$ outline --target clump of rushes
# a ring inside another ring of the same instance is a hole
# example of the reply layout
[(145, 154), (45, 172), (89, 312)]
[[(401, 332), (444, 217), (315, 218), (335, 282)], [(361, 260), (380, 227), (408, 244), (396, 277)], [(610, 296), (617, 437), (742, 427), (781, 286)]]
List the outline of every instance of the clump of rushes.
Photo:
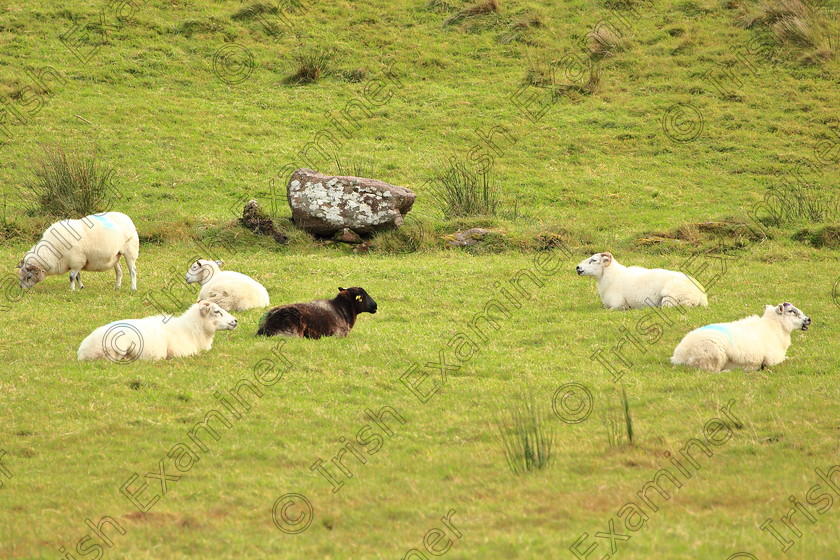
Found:
[(24, 188), (32, 204), (31, 212), (67, 218), (77, 218), (104, 211), (109, 207), (114, 195), (114, 190), (111, 182), (115, 171), (112, 167), (103, 166), (98, 160), (96, 154), (88, 155), (81, 155), (70, 153), (59, 147), (44, 147), (42, 156), (36, 158), (31, 169), (33, 177), (24, 184)]
[(496, 416), (495, 421), (504, 455), (507, 463), (512, 472), (517, 475), (532, 471), (544, 469), (550, 464), (554, 438), (554, 434), (546, 414), (539, 409), (532, 393), (528, 398), (523, 399)]

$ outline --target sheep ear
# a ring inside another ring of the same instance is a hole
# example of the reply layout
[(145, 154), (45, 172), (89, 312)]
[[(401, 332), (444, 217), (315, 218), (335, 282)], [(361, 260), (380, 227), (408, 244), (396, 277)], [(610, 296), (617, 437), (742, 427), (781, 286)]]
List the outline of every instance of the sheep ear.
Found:
[(203, 317), (207, 316), (210, 312), (212, 308), (212, 303), (207, 300), (202, 300), (198, 302), (200, 313)]
[(605, 267), (610, 265), (613, 259), (613, 257), (611, 253), (607, 252), (603, 252), (602, 254), (601, 252), (602, 262)]
[(341, 287), (338, 287), (338, 290), (341, 292), (345, 291), (345, 289)]
[(776, 309), (776, 312), (781, 315), (784, 314), (785, 306), (785, 304), (779, 304)]

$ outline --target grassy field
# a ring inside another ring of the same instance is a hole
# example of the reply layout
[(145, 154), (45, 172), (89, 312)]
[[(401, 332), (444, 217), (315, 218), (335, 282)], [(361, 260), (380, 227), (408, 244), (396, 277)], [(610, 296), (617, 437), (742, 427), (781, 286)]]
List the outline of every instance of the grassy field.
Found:
[[(473, 558), (706, 559), (839, 558), (840, 497), (817, 474), (840, 464), (838, 364), (840, 353), (840, 207), (838, 203), (838, 75), (836, 2), (807, 17), (808, 32), (776, 43), (761, 34), (777, 23), (743, 23), (770, 13), (755, 2), (685, 0), (660, 4), (500, 2), (496, 11), (458, 18), (467, 3), (413, 1), (270, 4), (146, 0), (115, 15), (105, 1), (10, 3), (0, 6), (0, 93), (6, 112), (0, 128), (2, 337), (0, 387), (0, 558), (433, 558)], [(159, 363), (79, 363), (75, 352), (84, 336), (105, 322), (155, 313), (148, 300), (174, 285), (184, 308), (196, 295), (178, 282), (195, 256), (214, 257), (264, 283), (276, 304), (333, 296), (338, 286), (362, 285), (379, 304), (378, 314), (362, 316), (347, 339), (281, 340), (254, 337), (262, 310), (237, 313), (239, 328), (218, 334), (211, 352)], [(49, 278), (24, 295), (15, 290), (14, 266), (55, 217), (32, 212), (24, 187), (43, 145), (93, 152), (116, 172), (116, 209), (131, 215), (141, 233), (138, 292), (113, 291), (113, 274), (85, 274), (85, 291), (70, 293), (66, 276)], [(283, 196), (289, 168), (305, 166), (336, 173), (337, 160), (418, 192), (409, 253), (396, 235), (377, 236), (366, 254), (293, 230)], [(705, 324), (737, 319), (790, 300), (815, 321), (807, 332), (794, 332), (787, 362), (758, 372), (709, 374), (672, 366), (667, 359), (685, 332)], [(625, 264), (690, 270), (708, 287), (709, 308), (614, 313), (602, 309), (593, 281), (577, 277), (573, 267), (592, 252), (605, 250)], [(501, 190), (500, 211), (494, 216), (447, 217), (433, 194), (433, 177), (451, 157), (474, 170), (483, 161)], [(532, 397), (554, 442), (549, 466), (517, 476), (506, 465), (497, 421)], [(522, 283), (529, 296), (469, 344), (459, 334), (524, 270), (539, 281)], [(260, 391), (227, 429), (214, 419), (218, 440), (202, 431), (203, 450), (187, 434), (244, 379)], [(257, 198), (292, 239), (285, 247), (251, 234), (234, 222), (243, 198)], [(598, 80), (574, 70), (600, 21), (624, 31), (597, 55)], [(619, 382), (592, 355), (614, 347), (629, 332), (638, 334)], [(324, 47), (333, 70), (312, 84), (294, 84), (299, 58)], [(469, 250), (447, 247), (451, 233), (480, 225), (497, 233)], [(382, 83), (388, 100), (346, 119), (341, 111)], [(362, 433), (364, 465), (345, 449), (346, 476), (330, 461)], [(664, 480), (667, 497), (642, 489), (664, 469), (677, 476), (679, 488)], [(753, 209), (771, 189), (785, 194), (773, 211)], [(46, 89), (32, 79), (47, 66), (54, 70)], [(319, 137), (325, 153), (300, 152)], [(759, 528), (770, 518), (779, 538)], [(105, 519), (104, 540), (90, 527)], [(384, 411), (381, 428), (366, 412)], [(657, 337), (639, 327), (655, 322)], [(325, 467), (335, 484), (312, 468)]]

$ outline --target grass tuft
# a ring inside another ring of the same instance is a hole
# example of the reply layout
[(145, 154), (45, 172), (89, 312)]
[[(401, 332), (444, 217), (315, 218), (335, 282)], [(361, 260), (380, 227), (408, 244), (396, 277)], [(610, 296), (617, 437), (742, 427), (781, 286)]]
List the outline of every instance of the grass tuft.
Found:
[(774, 34), (784, 43), (790, 43), (802, 47), (808, 47), (813, 48), (817, 46), (819, 41), (819, 37), (809, 20), (798, 17), (787, 17), (778, 20), (773, 26)]
[(495, 215), (500, 206), (500, 191), (488, 173), (472, 173), (461, 165), (455, 165), (442, 168), (435, 173), (430, 193), (441, 209), (446, 218), (473, 216), (490, 216)]
[(815, 66), (826, 62), (833, 58), (836, 51), (836, 49), (828, 48), (817, 48), (811, 52), (803, 55), (799, 62), (804, 66)]
[(467, 7), (447, 18), (444, 22), (444, 26), (454, 24), (468, 18), (494, 13), (498, 13), (499, 7), (498, 0), (480, 0), (472, 5)]
[(341, 79), (347, 82), (352, 83), (359, 83), (363, 81), (368, 77), (368, 73), (367, 69), (360, 67), (360, 68), (349, 70), (343, 70), (338, 73)]
[(508, 27), (509, 28), (496, 39), (501, 44), (509, 44), (515, 42), (526, 42), (527, 35), (530, 30), (545, 27), (545, 22), (542, 16), (538, 12), (528, 11), (523, 13), (512, 22)]
[(284, 82), (288, 84), (307, 84), (314, 83), (322, 78), (332, 74), (336, 71), (335, 58), (336, 60), (336, 52), (334, 48), (316, 47), (296, 51), (293, 55), (293, 59), (297, 69), (295, 73), (285, 79)]
[(267, 4), (261, 2), (257, 2), (241, 8), (231, 15), (231, 20), (238, 21), (249, 21), (263, 14), (274, 14), (278, 13), (278, 7)]
[(764, 23), (764, 14), (762, 10), (755, 7), (751, 7), (753, 8), (742, 11), (739, 15), (735, 17), (734, 22), (735, 26), (745, 29), (751, 29), (758, 24)]
[(426, 9), (432, 11), (445, 13), (452, 12), (456, 10), (456, 8), (446, 0), (429, 0), (426, 4)]
[(804, 3), (799, 0), (780, 0), (770, 3), (766, 3), (762, 6), (763, 16), (763, 21), (769, 25), (783, 19), (792, 18), (806, 19), (809, 15), (810, 11)]
[(797, 241), (805, 243), (817, 248), (825, 248), (840, 249), (840, 225), (829, 225), (815, 229), (807, 228), (803, 229), (795, 233), (792, 238)]
[(607, 432), (607, 439), (610, 448), (617, 447), (625, 444), (630, 445), (634, 445), (634, 436), (633, 423), (629, 405), (629, 401), (626, 392), (626, 388), (622, 385), (620, 400), (620, 407), (617, 409), (613, 407), (604, 413), (603, 422)]
[(552, 448), (554, 441), (554, 433), (548, 420), (547, 415), (538, 408), (533, 393), (527, 398), (523, 399), (495, 417), (495, 421), (498, 431), (503, 452), (507, 463), (512, 472), (517, 475), (543, 469), (550, 465)]
[(183, 36), (187, 39), (197, 35), (198, 36), (217, 33), (221, 33), (229, 40), (234, 40), (237, 35), (234, 29), (229, 29), (225, 22), (213, 17), (209, 17), (201, 19), (191, 19), (180, 21), (173, 30), (173, 34)]
[(42, 155), (36, 159), (31, 170), (33, 177), (24, 184), (26, 196), (31, 202), (31, 212), (66, 218), (78, 218), (107, 210), (114, 196), (114, 190), (111, 183), (115, 168), (103, 166), (98, 160), (96, 155), (81, 155), (70, 153), (59, 147), (44, 147)]
[(741, 13), (733, 20), (736, 26), (747, 29), (761, 28), (767, 32), (767, 42), (781, 46), (791, 46), (812, 50), (799, 58), (799, 64), (809, 66), (823, 63), (833, 58), (837, 48), (837, 23), (835, 14), (823, 15), (799, 0), (780, 0), (775, 2), (762, 4), (751, 4), (742, 8)]
[(597, 26), (589, 35), (589, 45), (590, 57), (594, 60), (600, 60), (614, 55), (627, 49), (628, 44), (626, 39), (622, 35), (620, 31), (609, 26)]

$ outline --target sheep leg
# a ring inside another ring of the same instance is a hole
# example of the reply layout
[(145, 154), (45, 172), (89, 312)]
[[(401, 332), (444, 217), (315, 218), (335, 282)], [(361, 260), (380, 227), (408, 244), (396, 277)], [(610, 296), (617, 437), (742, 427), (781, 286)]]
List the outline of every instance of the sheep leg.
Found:
[(130, 278), (131, 282), (131, 290), (136, 292), (136, 255), (132, 256), (128, 255), (124, 255), (129, 271)]
[(75, 284), (78, 284), (80, 289), (85, 288), (81, 281), (80, 271), (75, 271), (71, 270), (69, 275), (70, 279), (70, 290), (75, 292)]
[(120, 289), (121, 285), (123, 274), (120, 263), (118, 258), (116, 265), (115, 263), (114, 269), (116, 274), (116, 284), (115, 289)]

